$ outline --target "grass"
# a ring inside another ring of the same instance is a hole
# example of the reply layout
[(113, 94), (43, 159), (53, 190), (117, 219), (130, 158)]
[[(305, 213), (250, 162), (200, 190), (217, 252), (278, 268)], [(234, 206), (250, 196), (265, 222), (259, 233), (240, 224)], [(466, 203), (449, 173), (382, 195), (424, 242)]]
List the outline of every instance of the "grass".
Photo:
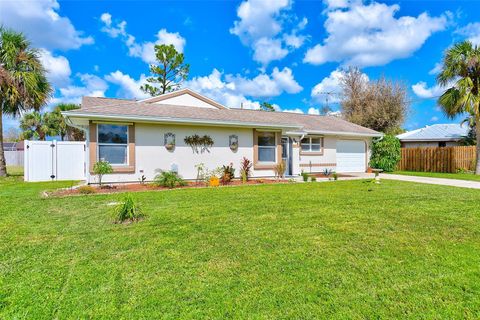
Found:
[(24, 170), (23, 166), (7, 166), (7, 174), (10, 176), (23, 176), (24, 172)]
[(112, 223), (113, 203), (123, 195), (95, 195), (42, 199), (39, 194), (46, 189), (70, 186), (69, 182), (39, 183), (22, 183), (17, 176), (0, 180), (0, 319), (100, 318), (105, 319), (163, 318), (176, 319), (231, 318), (296, 319), (329, 318), (370, 319), (374, 318), (473, 319), (480, 317), (480, 192), (473, 190), (384, 180), (379, 186), (359, 181), (342, 181), (322, 183), (247, 186), (211, 189), (187, 189), (133, 194), (147, 216), (142, 222), (125, 225)]
[(437, 178), (456, 179), (463, 180), (480, 181), (480, 175), (476, 175), (472, 173), (446, 173), (428, 172), (424, 172), (402, 171), (396, 171), (392, 173), (395, 174), (404, 175), (415, 176), (428, 177)]

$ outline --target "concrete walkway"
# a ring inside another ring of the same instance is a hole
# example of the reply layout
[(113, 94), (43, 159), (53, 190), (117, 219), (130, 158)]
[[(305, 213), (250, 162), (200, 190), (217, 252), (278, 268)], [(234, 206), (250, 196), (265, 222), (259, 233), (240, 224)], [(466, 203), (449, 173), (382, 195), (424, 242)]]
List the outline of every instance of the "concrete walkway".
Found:
[[(453, 179), (439, 178), (422, 177), (418, 176), (413, 176), (390, 174), (380, 174), (380, 179), (393, 180), (404, 181), (420, 183), (440, 185), (467, 188), (476, 189), (480, 189), (480, 181), (473, 181)], [(364, 178), (373, 178), (374, 174), (363, 173), (361, 174), (355, 174), (356, 176)]]

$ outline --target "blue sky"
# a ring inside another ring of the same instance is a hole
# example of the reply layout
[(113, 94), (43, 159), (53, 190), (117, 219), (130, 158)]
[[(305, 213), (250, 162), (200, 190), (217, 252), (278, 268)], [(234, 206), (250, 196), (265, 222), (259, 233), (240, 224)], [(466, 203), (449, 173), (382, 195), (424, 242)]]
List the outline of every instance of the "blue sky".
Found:
[[(267, 101), (276, 105), (279, 110), (317, 114), (327, 101), (323, 92), (339, 92), (339, 70), (348, 66), (360, 66), (369, 79), (375, 79), (382, 75), (393, 80), (402, 81), (408, 88), (411, 101), (411, 111), (404, 127), (410, 129), (430, 124), (448, 122), (436, 105), (436, 98), (443, 90), (435, 85), (436, 66), (441, 60), (443, 51), (455, 42), (465, 39), (480, 43), (480, 12), (477, 1), (373, 1), (369, 2), (342, 0), (316, 1), (262, 0), (226, 1), (11, 1), (0, 0), (0, 24), (24, 32), (36, 47), (41, 48), (42, 59), (49, 71), (49, 77), (55, 88), (55, 95), (49, 106), (59, 102), (79, 102), (83, 95), (129, 98), (143, 98), (143, 93), (138, 89), (148, 75), (148, 63), (152, 61), (152, 48), (155, 43), (171, 43), (184, 53), (191, 68), (189, 79), (185, 85), (231, 107), (257, 108), (260, 102)], [(16, 120), (5, 119), (5, 128), (18, 125)], [(330, 108), (338, 109), (335, 96), (330, 96)]]

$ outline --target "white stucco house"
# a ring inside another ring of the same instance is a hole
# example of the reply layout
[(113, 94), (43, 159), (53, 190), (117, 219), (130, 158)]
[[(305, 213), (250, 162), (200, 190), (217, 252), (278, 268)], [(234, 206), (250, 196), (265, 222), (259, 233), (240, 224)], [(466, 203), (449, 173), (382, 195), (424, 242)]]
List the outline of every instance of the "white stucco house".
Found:
[[(302, 170), (308, 172), (321, 172), (327, 168), (339, 172), (363, 172), (367, 169), (372, 138), (382, 136), (377, 132), (343, 120), (337, 117), (310, 115), (281, 112), (271, 112), (230, 108), (188, 89), (177, 91), (139, 101), (103, 98), (83, 97), (81, 109), (62, 112), (68, 123), (86, 131), (87, 143), (87, 182), (95, 184), (95, 178), (91, 173), (94, 163), (100, 160), (110, 161), (114, 169), (114, 173), (104, 177), (105, 182), (135, 182), (143, 175), (152, 181), (158, 170), (175, 170), (186, 179), (195, 179), (197, 174), (195, 165), (203, 163), (210, 169), (232, 163), (239, 173), (240, 160), (245, 157), (253, 161), (253, 177), (268, 177), (274, 175), (274, 165), (283, 160), (287, 165), (286, 175), (300, 175)], [(185, 143), (185, 137), (208, 135), (213, 141), (213, 145), (202, 152), (194, 149)]]
[(406, 132), (397, 136), (401, 143), (402, 148), (432, 147), (442, 147), (457, 146), (461, 145), (460, 141), (466, 136), (468, 135), (469, 127), (467, 124), (436, 124)]

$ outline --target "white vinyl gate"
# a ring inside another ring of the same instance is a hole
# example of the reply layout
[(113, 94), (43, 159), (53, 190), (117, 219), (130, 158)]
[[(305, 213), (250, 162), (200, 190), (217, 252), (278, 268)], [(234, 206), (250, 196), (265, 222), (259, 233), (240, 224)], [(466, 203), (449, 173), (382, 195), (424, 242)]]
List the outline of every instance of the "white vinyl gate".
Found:
[(24, 180), (29, 182), (38, 181), (71, 180), (86, 180), (85, 149), (85, 142), (61, 141), (30, 141), (26, 140), (24, 144), (25, 148), (24, 153)]

